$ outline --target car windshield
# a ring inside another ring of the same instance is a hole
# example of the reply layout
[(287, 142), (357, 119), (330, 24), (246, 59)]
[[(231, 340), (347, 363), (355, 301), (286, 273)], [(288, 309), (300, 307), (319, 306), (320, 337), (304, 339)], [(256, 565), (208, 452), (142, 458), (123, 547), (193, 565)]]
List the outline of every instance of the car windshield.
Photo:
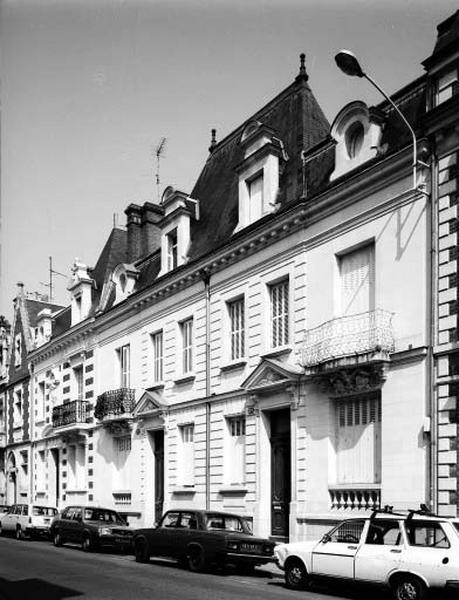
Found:
[(57, 514), (57, 510), (56, 508), (41, 506), (33, 506), (32, 513), (33, 516), (47, 516), (52, 517), (56, 515)]
[(125, 524), (124, 520), (119, 514), (114, 511), (107, 510), (101, 509), (84, 509), (84, 519), (87, 520), (98, 521), (106, 523), (112, 523)]
[(243, 524), (242, 519), (233, 515), (217, 514), (206, 514), (206, 523), (207, 529), (212, 530), (221, 530), (246, 533), (248, 529), (245, 529)]
[(453, 522), (453, 524), (458, 534), (459, 534), (459, 522)]

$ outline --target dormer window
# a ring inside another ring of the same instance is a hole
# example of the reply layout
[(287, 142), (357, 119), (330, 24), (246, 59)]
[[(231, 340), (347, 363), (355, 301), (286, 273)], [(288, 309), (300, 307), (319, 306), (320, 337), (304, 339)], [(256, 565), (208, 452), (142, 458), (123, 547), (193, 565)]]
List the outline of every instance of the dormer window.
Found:
[(188, 194), (175, 189), (170, 186), (164, 192), (161, 200), (161, 204), (164, 211), (164, 216), (159, 225), (161, 229), (161, 265), (160, 276), (175, 269), (183, 264), (187, 263), (190, 243), (191, 230), (191, 220), (199, 220), (199, 201), (191, 198)]
[(14, 347), (15, 351), (15, 366), (17, 367), (21, 365), (22, 357), (22, 341), (21, 334), (17, 334), (15, 337), (15, 343)]
[(178, 243), (177, 228), (174, 228), (171, 232), (167, 234), (167, 257), (168, 271), (175, 269), (178, 265)]
[(329, 179), (334, 180), (377, 156), (381, 149), (380, 145), (384, 120), (383, 114), (378, 109), (369, 109), (362, 101), (355, 101), (344, 107), (335, 119), (331, 129), (331, 136), (336, 141), (335, 154), (335, 169)]
[(112, 276), (112, 280), (115, 286), (115, 298), (114, 305), (122, 301), (133, 292), (139, 273), (136, 267), (133, 265), (123, 263), (117, 266), (114, 270)]
[(239, 219), (235, 232), (257, 221), (266, 215), (275, 211), (277, 207), (277, 194), (279, 187), (280, 172), (288, 158), (281, 140), (277, 138), (272, 130), (257, 121), (252, 121), (246, 127), (242, 135), (240, 144), (244, 152), (244, 159), (237, 168), (239, 175), (239, 193), (238, 197), (239, 213)]
[(72, 326), (86, 319), (89, 315), (92, 305), (92, 290), (95, 283), (88, 273), (88, 267), (76, 258), (72, 270), (72, 278), (67, 288), (71, 293), (71, 324)]
[(436, 80), (435, 101), (435, 107), (449, 99), (458, 93), (459, 84), (458, 79), (458, 68), (454, 68), (443, 72)]

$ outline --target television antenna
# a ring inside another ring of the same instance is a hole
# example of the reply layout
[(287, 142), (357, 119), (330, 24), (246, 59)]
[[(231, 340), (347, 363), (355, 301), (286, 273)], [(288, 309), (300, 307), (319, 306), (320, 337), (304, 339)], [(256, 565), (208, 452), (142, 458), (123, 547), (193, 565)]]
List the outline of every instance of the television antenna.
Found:
[(164, 155), (167, 139), (164, 137), (162, 137), (157, 145), (155, 150), (156, 160), (156, 178), (157, 194), (158, 204), (160, 200), (160, 162)]
[(40, 282), (41, 284), (42, 285), (49, 288), (49, 302), (53, 302), (53, 292), (54, 286), (53, 279), (54, 275), (58, 275), (67, 279), (69, 277), (68, 276), (60, 272), (53, 269), (53, 265), (52, 256), (49, 256), (49, 283)]

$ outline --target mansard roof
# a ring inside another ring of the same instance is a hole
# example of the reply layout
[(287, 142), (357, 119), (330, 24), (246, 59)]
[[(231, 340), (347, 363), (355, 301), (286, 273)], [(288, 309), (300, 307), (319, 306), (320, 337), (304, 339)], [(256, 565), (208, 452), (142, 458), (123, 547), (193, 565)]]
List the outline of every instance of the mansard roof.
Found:
[(301, 153), (308, 150), (328, 135), (329, 125), (307, 82), (307, 77), (298, 77), (293, 83), (265, 106), (247, 119), (242, 124), (219, 143), (213, 146), (206, 163), (190, 195), (200, 201), (200, 219), (193, 224), (191, 231), (191, 246), (189, 254), (190, 260), (204, 255), (230, 238), (238, 222), (238, 175), (235, 168), (243, 158), (243, 149), (240, 144), (243, 133), (250, 122), (257, 121), (271, 129), (282, 142), (289, 157), (281, 177), (278, 201), (282, 206), (301, 197), (302, 175)]
[(112, 230), (94, 268), (91, 270), (91, 275), (95, 282), (95, 289), (93, 295), (93, 306), (97, 306), (103, 286), (108, 280), (116, 266), (127, 261), (127, 232), (123, 229), (116, 227)]
[(458, 10), (442, 22), (437, 27), (437, 38), (434, 49), (431, 56), (421, 63), (428, 69), (435, 62), (440, 59), (446, 54), (456, 48), (459, 42), (459, 10)]

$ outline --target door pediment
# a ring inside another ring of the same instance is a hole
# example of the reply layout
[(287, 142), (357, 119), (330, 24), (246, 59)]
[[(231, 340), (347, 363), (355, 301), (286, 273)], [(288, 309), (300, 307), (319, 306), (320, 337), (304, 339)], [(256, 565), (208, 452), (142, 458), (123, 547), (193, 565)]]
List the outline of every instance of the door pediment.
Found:
[(241, 386), (248, 392), (258, 393), (264, 391), (270, 391), (275, 388), (282, 387), (293, 383), (297, 383), (303, 372), (301, 368), (290, 364), (273, 359), (262, 358), (259, 364), (245, 380)]
[(164, 410), (166, 406), (162, 399), (160, 395), (157, 391), (149, 390), (145, 390), (136, 405), (133, 412), (133, 417), (136, 418), (151, 416), (160, 411)]

